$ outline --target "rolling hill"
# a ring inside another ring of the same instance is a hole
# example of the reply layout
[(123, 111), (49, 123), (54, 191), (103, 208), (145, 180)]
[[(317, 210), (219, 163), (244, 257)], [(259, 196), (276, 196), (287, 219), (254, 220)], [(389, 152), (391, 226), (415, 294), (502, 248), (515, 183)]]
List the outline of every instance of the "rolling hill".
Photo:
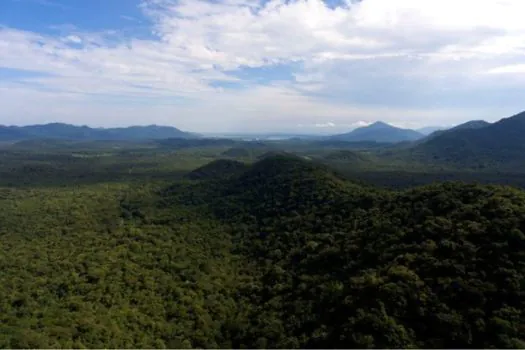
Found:
[(156, 139), (179, 138), (189, 138), (196, 137), (196, 135), (182, 131), (176, 128), (172, 127), (152, 125), (148, 126), (134, 126), (123, 128), (91, 128), (87, 126), (78, 126), (61, 123), (51, 123), (49, 124), (22, 126), (0, 126), (0, 141), (15, 141), (37, 139), (54, 139), (77, 140), (145, 140)]
[(422, 138), (425, 136), (415, 130), (398, 128), (383, 122), (377, 122), (365, 127), (358, 128), (348, 133), (336, 135), (329, 137), (333, 140), (350, 141), (354, 142), (361, 141), (370, 141), (390, 143), (394, 143), (406, 141), (414, 141)]

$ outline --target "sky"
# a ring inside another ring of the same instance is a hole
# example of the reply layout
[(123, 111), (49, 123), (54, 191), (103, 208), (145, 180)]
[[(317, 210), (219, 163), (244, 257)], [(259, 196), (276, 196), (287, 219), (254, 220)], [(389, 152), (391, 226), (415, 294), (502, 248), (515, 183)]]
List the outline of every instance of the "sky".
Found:
[(60, 122), (101, 127), (159, 124), (196, 132), (263, 132), (338, 133), (379, 120), (403, 127), (450, 126), (474, 119), (493, 121), (525, 110), (525, 4), (524, 0), (0, 0), (0, 124), (19, 125)]

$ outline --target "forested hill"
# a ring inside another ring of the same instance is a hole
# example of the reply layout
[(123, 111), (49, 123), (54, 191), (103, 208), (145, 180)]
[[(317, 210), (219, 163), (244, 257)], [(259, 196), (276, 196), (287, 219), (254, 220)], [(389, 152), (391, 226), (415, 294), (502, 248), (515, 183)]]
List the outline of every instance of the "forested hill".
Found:
[(519, 169), (523, 167), (523, 155), (525, 151), (525, 141), (523, 137), (525, 130), (525, 111), (509, 118), (505, 118), (493, 124), (479, 123), (474, 128), (468, 127), (442, 132), (416, 146), (412, 151), (415, 156), (428, 162), (439, 164), (445, 163), (463, 167), (472, 167), (497, 169), (497, 171)]
[(0, 310), (0, 346), (7, 348), (91, 347), (95, 348), (517, 348), (525, 346), (525, 192), (507, 187), (443, 183), (395, 193), (350, 183), (323, 165), (285, 154), (267, 155), (249, 167), (233, 161), (214, 162), (195, 171), (188, 178), (170, 184), (94, 185), (80, 188), (0, 190)]
[(243, 246), (243, 253), (255, 261), (261, 274), (260, 281), (246, 290), (246, 303), (257, 306), (248, 317), (256, 326), (246, 330), (250, 342), (241, 342), (235, 345), (277, 347), (347, 348), (352, 347), (407, 348), (524, 347), (525, 294), (522, 289), (525, 278), (521, 270), (525, 263), (525, 192), (508, 188), (453, 184), (435, 185), (399, 193), (378, 191), (342, 181), (337, 175), (322, 167), (296, 158), (276, 156), (257, 163), (236, 181), (227, 198), (241, 209), (233, 216), (224, 216), (236, 225), (234, 231)]
[[(225, 185), (217, 209), (228, 219), (243, 222), (245, 213), (249, 218), (262, 217), (279, 220), (280, 215), (299, 215), (306, 212), (314, 212), (320, 208), (328, 209), (336, 197), (340, 197), (351, 188), (356, 186), (346, 182), (335, 173), (322, 166), (292, 155), (278, 154), (265, 157), (251, 166), (248, 170), (237, 178)], [(228, 208), (231, 212), (225, 212)]]

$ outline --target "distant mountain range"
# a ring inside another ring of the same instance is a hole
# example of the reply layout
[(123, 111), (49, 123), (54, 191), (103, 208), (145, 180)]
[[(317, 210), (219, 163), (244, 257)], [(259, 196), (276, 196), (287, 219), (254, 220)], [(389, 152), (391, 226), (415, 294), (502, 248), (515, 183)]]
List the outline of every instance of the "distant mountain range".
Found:
[[(185, 132), (173, 127), (152, 125), (148, 126), (133, 126), (122, 128), (93, 128), (86, 126), (79, 126), (62, 123), (50, 123), (41, 125), (19, 126), (6, 126), (0, 125), (0, 141), (4, 142), (41, 139), (54, 139), (76, 141), (109, 140), (113, 141), (136, 140), (157, 140), (173, 138), (193, 138), (203, 136), (193, 133)], [(269, 134), (241, 134), (215, 135), (215, 138), (240, 138), (254, 140), (258, 139), (263, 140), (296, 139), (307, 140), (328, 140), (340, 142), (364, 142), (393, 143), (418, 140), (426, 136), (414, 130), (398, 128), (380, 121), (368, 126), (359, 128), (345, 134), (330, 136), (277, 133)]]
[(348, 133), (331, 136), (331, 139), (351, 142), (366, 141), (370, 141), (390, 143), (394, 143), (408, 141), (414, 141), (423, 138), (425, 135), (414, 130), (398, 128), (383, 122), (378, 121), (368, 126), (358, 128)]
[(328, 140), (340, 142), (361, 142), (365, 141), (381, 143), (400, 143), (392, 146), (392, 153), (402, 158), (403, 153), (413, 160), (442, 167), (459, 167), (467, 169), (490, 169), (502, 171), (515, 171), (525, 166), (525, 111), (511, 117), (492, 123), (481, 120), (473, 120), (448, 129), (434, 131), (428, 135), (423, 134), (430, 132), (432, 128), (420, 129), (421, 133), (414, 130), (398, 128), (383, 122), (377, 122), (366, 127), (356, 129), (348, 133), (332, 136)]
[[(290, 141), (308, 142), (323, 147), (333, 147), (341, 149), (377, 148), (392, 147), (390, 151), (402, 158), (408, 157), (418, 162), (475, 168), (491, 168), (499, 169), (505, 167), (510, 169), (517, 164), (522, 168), (525, 163), (525, 112), (524, 112), (492, 124), (481, 120), (473, 120), (446, 130), (438, 130), (426, 135), (433, 127), (418, 131), (396, 127), (380, 121), (365, 127), (358, 128), (350, 132), (332, 136), (317, 136), (279, 135), (291, 137)], [(95, 128), (59, 123), (25, 126), (0, 126), (0, 142), (29, 142), (49, 140), (66, 141), (127, 141), (158, 140), (159, 145), (171, 148), (182, 148), (194, 146), (196, 141), (201, 146), (211, 145), (239, 146), (237, 142), (229, 139), (208, 139), (196, 134), (182, 131), (174, 127), (152, 125), (148, 126), (134, 126), (122, 128)], [(241, 146), (246, 149), (231, 150), (226, 156), (239, 156), (239, 152), (250, 156), (263, 151)], [(333, 153), (333, 159), (354, 160), (354, 153)]]
[(184, 132), (174, 127), (152, 125), (148, 126), (134, 126), (123, 128), (91, 128), (87, 126), (78, 126), (60, 123), (49, 123), (51, 124), (23, 126), (0, 126), (0, 141), (17, 141), (33, 139), (55, 139), (78, 140), (139, 140), (156, 139), (179, 138), (190, 138), (198, 136), (192, 133)]

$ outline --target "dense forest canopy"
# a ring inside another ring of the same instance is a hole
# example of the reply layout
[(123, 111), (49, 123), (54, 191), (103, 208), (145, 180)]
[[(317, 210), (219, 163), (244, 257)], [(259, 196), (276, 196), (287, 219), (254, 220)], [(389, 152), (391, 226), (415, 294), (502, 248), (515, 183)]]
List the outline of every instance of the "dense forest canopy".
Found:
[[(0, 347), (13, 348), (103, 348), (355, 348), (525, 348), (525, 191), (510, 187), (461, 183), (440, 183), (403, 190), (386, 190), (348, 180), (346, 175), (304, 157), (276, 152), (266, 153), (250, 165), (233, 160), (206, 160), (210, 151), (202, 150), (199, 156), (165, 154), (164, 177), (145, 176), (154, 159), (130, 152), (120, 165), (110, 163), (107, 156), (80, 158), (56, 154), (52, 164), (60, 164), (66, 183), (60, 186), (61, 172), (52, 166), (42, 175), (56, 180), (37, 183), (37, 177), (10, 178), (10, 184), (0, 188)], [(135, 161), (137, 170), (115, 180), (102, 177), (104, 166), (117, 174)], [(46, 166), (50, 153), (27, 161), (36, 169)], [(88, 170), (89, 181), (79, 177), (82, 169)], [(350, 152), (341, 152), (342, 158), (356, 156)], [(173, 161), (181, 168), (167, 167)]]

